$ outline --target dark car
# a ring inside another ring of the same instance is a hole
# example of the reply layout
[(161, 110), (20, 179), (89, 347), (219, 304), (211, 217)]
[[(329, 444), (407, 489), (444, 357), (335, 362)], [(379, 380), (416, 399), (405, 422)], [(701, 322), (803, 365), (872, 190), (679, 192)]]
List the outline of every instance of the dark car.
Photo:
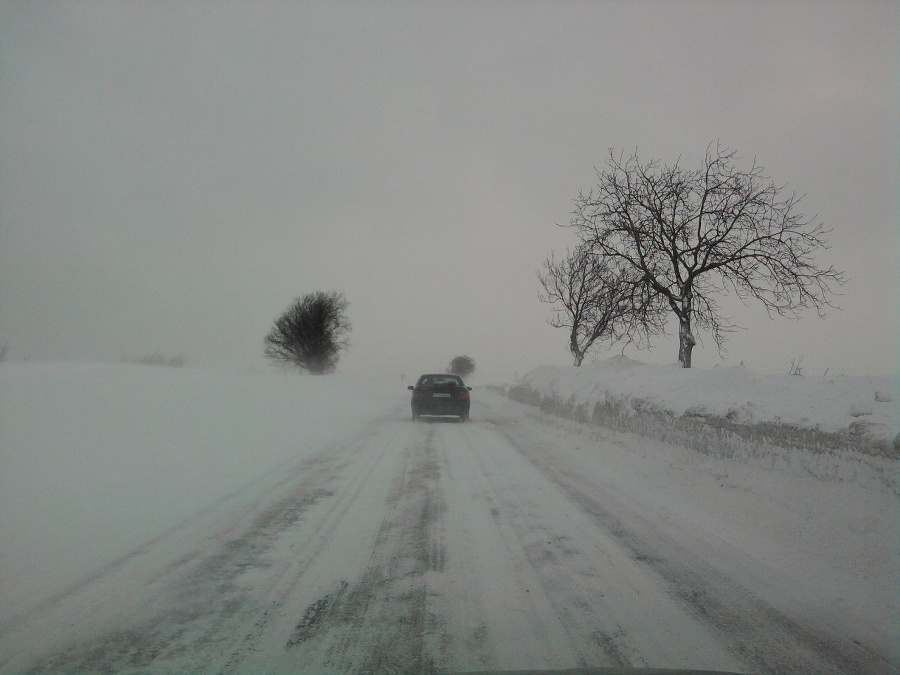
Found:
[(421, 415), (432, 416), (456, 416), (459, 422), (468, 421), (470, 409), (470, 395), (471, 387), (467, 387), (459, 376), (450, 374), (422, 374), (416, 385), (407, 387), (412, 391), (411, 406), (412, 420), (416, 421)]

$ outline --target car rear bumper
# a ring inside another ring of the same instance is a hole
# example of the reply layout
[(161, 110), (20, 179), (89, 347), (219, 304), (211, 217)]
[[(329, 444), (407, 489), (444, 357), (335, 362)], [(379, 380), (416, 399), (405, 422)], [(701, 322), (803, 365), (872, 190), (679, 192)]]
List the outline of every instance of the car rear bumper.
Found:
[(456, 403), (445, 403), (447, 404), (412, 405), (412, 410), (415, 414), (425, 416), (444, 416), (448, 415), (459, 416), (467, 416), (469, 413), (469, 406)]

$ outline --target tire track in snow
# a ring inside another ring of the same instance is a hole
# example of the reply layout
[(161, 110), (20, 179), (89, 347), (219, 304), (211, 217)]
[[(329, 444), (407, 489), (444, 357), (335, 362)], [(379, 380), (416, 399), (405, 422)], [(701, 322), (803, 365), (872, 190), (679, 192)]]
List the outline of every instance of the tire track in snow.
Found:
[[(176, 670), (205, 671), (223, 653), (232, 654), (225, 666), (238, 664), (253, 647), (253, 634), (264, 629), (271, 612), (277, 609), (279, 592), (292, 583), (312, 563), (322, 548), (316, 545), (304, 547), (298, 557), (270, 557), (279, 539), (306, 518), (307, 512), (324, 502), (324, 515), (314, 519), (310, 542), (327, 539), (330, 533), (353, 508), (360, 491), (385, 452), (386, 444), (374, 450), (367, 445), (371, 430), (327, 447), (296, 465), (268, 491), (273, 502), (255, 503), (222, 525), (191, 552), (183, 555), (150, 577), (138, 605), (130, 610), (112, 607), (114, 618), (104, 616), (103, 606), (89, 608), (99, 611), (94, 623), (117, 626), (65, 646), (37, 660), (29, 673), (116, 671), (135, 668), (160, 667), (169, 662)], [(136, 556), (129, 556), (104, 574), (94, 574), (85, 584), (73, 588), (57, 601), (62, 607), (48, 608), (65, 614), (68, 602), (73, 622), (85, 614), (79, 606), (79, 596), (90, 590), (98, 591), (99, 600), (122, 595), (115, 587), (116, 580), (107, 578)], [(329, 486), (345, 473), (348, 466), (361, 460), (361, 470), (336, 500)], [(236, 654), (229, 648), (236, 635), (245, 635)], [(268, 588), (267, 602), (260, 602), (256, 589)], [(150, 544), (165, 544), (165, 536)], [(247, 582), (246, 575), (255, 575), (259, 578)]]
[(506, 419), (497, 422), (497, 427), (515, 448), (558, 488), (576, 507), (609, 533), (630, 553), (636, 563), (650, 570), (664, 581), (671, 595), (694, 616), (718, 634), (733, 654), (762, 672), (788, 672), (798, 674), (896, 673), (899, 665), (889, 661), (888, 657), (811, 619), (803, 624), (758, 599), (738, 581), (717, 570), (702, 557), (702, 552), (692, 553), (638, 514), (632, 512), (625, 505), (603, 498), (603, 489), (585, 476), (553, 460), (539, 441), (513, 421)]
[[(297, 596), (302, 595), (303, 588), (311, 569), (329, 549), (329, 544), (338, 538), (339, 531), (358, 514), (363, 495), (373, 487), (373, 481), (385, 471), (390, 471), (390, 460), (386, 456), (391, 448), (394, 426), (389, 424), (367, 434), (362, 442), (363, 448), (369, 455), (362, 464), (353, 464), (350, 483), (338, 492), (331, 507), (315, 518), (310, 518), (310, 526), (287, 537), (288, 543), (281, 542), (281, 550), (274, 556), (290, 569), (290, 574), (277, 579), (269, 578), (257, 585), (265, 590), (265, 601), (256, 612), (256, 619), (251, 627), (243, 629), (244, 635), (236, 647), (231, 647), (227, 661), (216, 669), (220, 673), (243, 672), (261, 656), (263, 663), (269, 662), (269, 655), (314, 636), (331, 606), (346, 590), (347, 582), (342, 580), (334, 592), (328, 593), (310, 606), (285, 643), (285, 624), (295, 622), (294, 607)], [(341, 464), (340, 473), (346, 473), (349, 467), (349, 462)]]
[[(542, 573), (542, 569), (549, 561), (548, 550), (534, 544), (548, 535), (544, 532), (537, 534), (540, 524), (529, 512), (528, 503), (533, 484), (519, 485), (516, 490), (507, 463), (495, 454), (499, 451), (493, 438), (486, 438), (477, 432), (456, 434), (451, 440), (459, 445), (453, 458), (457, 465), (465, 464), (468, 487), (478, 497), (473, 499), (477, 509), (482, 511), (479, 547), (494, 547), (498, 555), (492, 562), (496, 567), (490, 574), (500, 573), (507, 577), (505, 588), (492, 599), (499, 604), (515, 608), (515, 624), (531, 643), (530, 647), (515, 643), (529, 667), (543, 667), (584, 666), (588, 660), (597, 666), (597, 659), (589, 657), (579, 640), (560, 620), (557, 590)], [(496, 618), (489, 616), (485, 619), (484, 642), (492, 666), (506, 668), (510, 659), (508, 627), (500, 625)], [(481, 561), (480, 567), (484, 576), (487, 561)], [(470, 506), (470, 518), (479, 519)]]
[[(634, 562), (607, 533), (574, 508), (554, 484), (536, 470), (516, 448), (495, 431), (497, 425), (487, 421), (483, 429), (452, 439), (460, 444), (453, 460), (471, 482), (473, 497), (467, 511), (470, 520), (476, 521), (483, 510), (478, 535), (482, 547), (494, 547), (494, 556), (481, 549), (473, 551), (482, 580), (494, 579), (499, 587), (485, 592), (491, 603), (510, 608), (500, 612), (489, 608), (486, 618), (486, 640), (492, 666), (504, 668), (636, 666), (699, 667), (723, 666), (737, 670), (742, 666), (714, 641), (708, 631), (695, 629), (695, 623), (667, 597), (654, 576), (635, 568)], [(661, 626), (662, 639), (647, 626)], [(465, 503), (456, 494), (452, 505)]]
[(446, 555), (442, 534), (441, 521), (445, 507), (440, 485), (441, 473), (433, 442), (434, 428), (429, 428), (423, 442), (407, 441), (402, 450), (404, 454), (402, 468), (394, 479), (387, 500), (388, 508), (362, 576), (322, 603), (321, 619), (315, 619), (315, 631), (307, 631), (304, 626), (319, 601), (310, 606), (287, 645), (288, 650), (311, 650), (309, 655), (298, 654), (294, 663), (301, 667), (323, 666), (338, 672), (390, 673), (396, 672), (435, 673), (440, 667), (440, 636), (447, 634), (438, 618), (428, 611), (428, 575), (444, 571)]
[[(530, 568), (530, 575), (536, 583), (529, 584), (542, 592), (556, 619), (562, 627), (571, 655), (575, 658), (577, 667), (601, 666), (646, 666), (624, 630), (603, 612), (603, 597), (573, 578), (573, 558), (581, 552), (575, 546), (583, 546), (590, 538), (590, 533), (581, 532), (575, 543), (570, 535), (561, 534), (544, 524), (545, 514), (537, 514), (524, 503), (515, 501), (516, 494), (509, 490), (502, 497), (498, 492), (496, 486), (485, 484), (484, 488), (491, 491), (500, 508), (491, 508), (490, 514), (499, 532), (514, 533), (514, 539), (506, 544), (521, 556)], [(482, 476), (496, 476), (505, 470), (498, 458), (488, 455), (476, 458)]]

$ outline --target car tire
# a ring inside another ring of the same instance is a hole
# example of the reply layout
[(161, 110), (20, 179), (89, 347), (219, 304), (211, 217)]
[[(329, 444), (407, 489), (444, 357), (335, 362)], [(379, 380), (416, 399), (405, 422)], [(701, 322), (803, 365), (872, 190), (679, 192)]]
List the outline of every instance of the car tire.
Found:
[(414, 410), (413, 412), (412, 410), (411, 418), (413, 422), (415, 422), (419, 420), (419, 416), (418, 412)]

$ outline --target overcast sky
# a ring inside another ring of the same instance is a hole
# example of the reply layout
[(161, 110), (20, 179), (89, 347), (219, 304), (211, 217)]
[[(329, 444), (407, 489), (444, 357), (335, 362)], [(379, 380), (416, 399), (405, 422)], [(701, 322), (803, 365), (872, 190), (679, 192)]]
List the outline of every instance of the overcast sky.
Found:
[[(313, 290), (343, 290), (351, 304), (352, 346), (338, 366), (344, 374), (411, 378), (465, 353), (477, 360), (477, 381), (507, 380), (541, 363), (570, 363), (565, 332), (548, 326), (549, 307), (539, 302), (535, 271), (549, 250), (575, 244), (575, 233), (565, 225), (578, 192), (591, 187), (610, 147), (695, 168), (710, 141), (717, 140), (764, 165), (774, 179), (805, 195), (803, 210), (835, 230), (822, 262), (835, 262), (850, 279), (829, 319), (771, 320), (758, 308), (726, 303), (745, 330), (731, 338), (724, 363), (783, 372), (801, 355), (809, 372), (878, 373), (892, 366), (896, 352), (897, 4), (892, 2), (518, 2), (2, 2), (0, 11), (0, 345), (9, 345), (9, 358), (109, 360), (155, 352), (184, 356), (190, 364), (266, 370), (262, 338), (293, 299)], [(649, 362), (675, 363), (675, 340), (629, 355)], [(693, 364), (705, 368), (721, 361), (711, 338), (702, 335)]]

